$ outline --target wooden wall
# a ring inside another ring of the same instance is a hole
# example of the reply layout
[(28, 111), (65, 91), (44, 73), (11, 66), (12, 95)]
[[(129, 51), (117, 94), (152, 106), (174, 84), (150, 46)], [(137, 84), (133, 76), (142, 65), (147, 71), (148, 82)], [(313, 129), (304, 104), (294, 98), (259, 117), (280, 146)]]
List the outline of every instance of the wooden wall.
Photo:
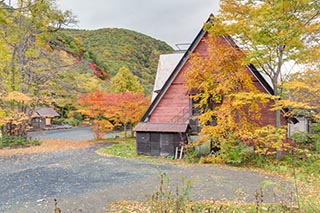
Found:
[(180, 144), (181, 142), (181, 138), (179, 134), (180, 133), (175, 133), (155, 132), (137, 132), (136, 140), (137, 148), (137, 153), (140, 154), (144, 154), (153, 156), (157, 156), (161, 155), (166, 156), (174, 156), (175, 150)]
[[(260, 125), (262, 126), (271, 125), (276, 126), (276, 112), (271, 110), (272, 106), (274, 103), (274, 101), (270, 101), (263, 106), (264, 105), (260, 105), (261, 111), (261, 121)], [(266, 89), (263, 86), (253, 74), (248, 69), (248, 72), (252, 79), (253, 83), (258, 90), (264, 93), (267, 93)], [(282, 111), (281, 113), (281, 125), (287, 125), (287, 120), (284, 116)]]
[[(185, 85), (185, 81), (184, 74), (190, 67), (190, 63), (187, 61), (176, 77), (173, 81), (171, 85), (158, 104), (154, 110), (149, 118), (149, 122), (154, 123), (172, 123), (173, 118), (178, 115), (182, 115), (182, 111), (189, 109), (189, 97)], [(207, 46), (203, 40), (196, 48), (194, 52), (202, 53), (200, 54), (204, 55), (208, 54), (207, 53)]]

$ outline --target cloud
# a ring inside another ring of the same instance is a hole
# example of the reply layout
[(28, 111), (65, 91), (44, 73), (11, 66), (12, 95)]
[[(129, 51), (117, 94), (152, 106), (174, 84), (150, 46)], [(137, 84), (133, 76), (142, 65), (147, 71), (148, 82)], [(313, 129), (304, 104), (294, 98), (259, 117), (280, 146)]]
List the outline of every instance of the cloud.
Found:
[(218, 1), (212, 0), (93, 0), (89, 1), (85, 0), (58, 0), (57, 2), (61, 9), (70, 10), (79, 18), (79, 28), (86, 29), (111, 28), (124, 28), (129, 29), (143, 33), (164, 41), (172, 45), (179, 43), (191, 42), (195, 36), (211, 13), (215, 13), (218, 9)]

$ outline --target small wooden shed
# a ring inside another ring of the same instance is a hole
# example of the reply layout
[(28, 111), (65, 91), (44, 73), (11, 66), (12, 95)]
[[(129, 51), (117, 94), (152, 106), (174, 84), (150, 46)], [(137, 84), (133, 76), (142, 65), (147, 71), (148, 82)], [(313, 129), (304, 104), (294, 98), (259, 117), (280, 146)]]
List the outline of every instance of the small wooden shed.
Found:
[(137, 154), (144, 154), (153, 156), (157, 156), (161, 155), (163, 156), (174, 155), (176, 147), (180, 147), (187, 142), (186, 133), (188, 132), (189, 126), (188, 124), (175, 124), (145, 123), (139, 123), (135, 129), (138, 132), (137, 137), (137, 141), (140, 141), (137, 144)]
[(38, 129), (42, 129), (47, 126), (51, 126), (53, 118), (61, 116), (53, 109), (51, 108), (39, 108), (37, 109), (36, 109), (32, 116), (31, 121), (31, 125), (34, 130)]

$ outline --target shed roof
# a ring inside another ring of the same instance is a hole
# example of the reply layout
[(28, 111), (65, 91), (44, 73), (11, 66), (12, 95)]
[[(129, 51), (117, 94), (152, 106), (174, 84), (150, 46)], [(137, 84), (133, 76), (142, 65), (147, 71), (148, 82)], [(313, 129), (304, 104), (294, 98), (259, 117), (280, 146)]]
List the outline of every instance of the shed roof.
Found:
[(186, 132), (189, 127), (189, 125), (187, 124), (182, 124), (156, 123), (143, 123), (141, 122), (136, 126), (135, 131), (140, 132), (182, 132)]
[(38, 110), (37, 108), (35, 112), (41, 117), (56, 117), (60, 116), (54, 109), (50, 108), (39, 108)]

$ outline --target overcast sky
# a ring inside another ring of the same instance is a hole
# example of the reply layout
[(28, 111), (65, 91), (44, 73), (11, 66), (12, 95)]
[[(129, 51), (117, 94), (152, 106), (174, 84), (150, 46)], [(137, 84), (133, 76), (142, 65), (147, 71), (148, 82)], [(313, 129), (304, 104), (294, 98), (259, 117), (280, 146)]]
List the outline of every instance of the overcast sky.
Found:
[(115, 28), (124, 28), (140, 32), (164, 41), (173, 46), (178, 43), (191, 43), (194, 38), (197, 34), (211, 13), (216, 14), (218, 10), (218, 0), (89, 0), (57, 0), (58, 8), (65, 10), (70, 10), (76, 15), (79, 22), (77, 28), (84, 29)]

